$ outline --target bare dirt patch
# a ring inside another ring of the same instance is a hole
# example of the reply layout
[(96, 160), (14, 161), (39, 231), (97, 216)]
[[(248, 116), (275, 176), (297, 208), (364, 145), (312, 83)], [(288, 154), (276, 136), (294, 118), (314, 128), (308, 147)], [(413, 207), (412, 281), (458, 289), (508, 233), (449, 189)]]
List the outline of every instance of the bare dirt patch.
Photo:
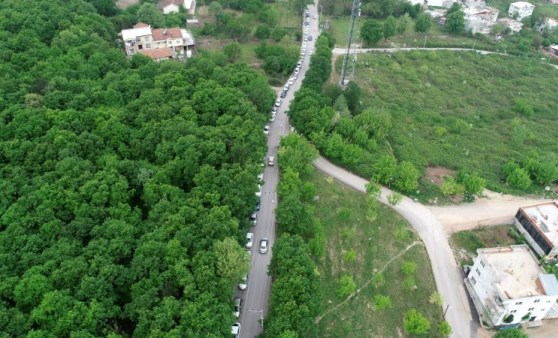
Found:
[(429, 181), (437, 186), (441, 186), (443, 184), (445, 176), (446, 177), (451, 177), (455, 175), (456, 171), (443, 167), (435, 167), (429, 166), (426, 170), (426, 177)]
[(139, 0), (117, 0), (116, 2), (116, 6), (121, 9), (125, 9), (128, 7), (139, 3)]

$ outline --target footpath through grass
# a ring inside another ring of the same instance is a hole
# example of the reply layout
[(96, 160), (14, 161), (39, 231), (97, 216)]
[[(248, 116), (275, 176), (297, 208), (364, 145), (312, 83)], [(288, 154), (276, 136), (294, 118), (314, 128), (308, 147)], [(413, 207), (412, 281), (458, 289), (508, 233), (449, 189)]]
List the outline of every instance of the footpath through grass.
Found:
[[(487, 187), (493, 190), (514, 193), (525, 193), (509, 188), (503, 181), (502, 165), (510, 161), (520, 162), (533, 154), (551, 161), (557, 161), (558, 137), (558, 71), (534, 59), (494, 55), (481, 56), (473, 52), (452, 52), (448, 51), (426, 52), (412, 51), (387, 55), (374, 53), (358, 56), (356, 79), (362, 90), (363, 107), (373, 107), (387, 110), (391, 113), (393, 126), (388, 137), (389, 145), (378, 150), (378, 154), (393, 152), (399, 160), (409, 160), (422, 170), (431, 165), (478, 173), (487, 180)], [(534, 109), (531, 115), (520, 114), (515, 107), (515, 99), (525, 100)], [(534, 186), (530, 192), (543, 193)]]
[[(363, 194), (346, 187), (315, 171), (309, 179), (316, 187), (317, 196), (315, 203), (316, 217), (323, 224), (328, 245), (326, 257), (318, 263), (324, 302), (324, 312), (331, 311), (318, 322), (320, 337), (387, 337), (406, 336), (403, 327), (405, 313), (412, 308), (417, 309), (431, 321), (431, 329), (427, 337), (438, 337), (438, 326), (442, 319), (442, 307), (434, 303), (435, 284), (429, 260), (425, 249), (421, 243), (411, 246), (419, 238), (404, 219), (387, 206), (379, 205), (377, 221), (369, 222), (365, 216), (365, 202)], [(346, 297), (338, 297), (339, 278), (346, 274), (352, 275), (357, 289), (367, 284), (361, 292), (339, 307)], [(391, 308), (381, 310), (376, 307), (374, 299), (378, 296), (388, 296), (392, 304)], [(410, 268), (411, 274), (403, 272), (403, 265)], [(385, 268), (382, 274), (376, 273)]]

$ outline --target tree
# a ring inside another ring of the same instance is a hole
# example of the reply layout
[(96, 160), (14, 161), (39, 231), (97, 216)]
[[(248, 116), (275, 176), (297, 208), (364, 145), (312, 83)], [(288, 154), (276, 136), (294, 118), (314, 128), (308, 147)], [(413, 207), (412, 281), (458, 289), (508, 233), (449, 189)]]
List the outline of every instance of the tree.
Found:
[(464, 174), (460, 181), (463, 185), (465, 189), (466, 192), (475, 195), (481, 194), (483, 190), (485, 185), (485, 180), (476, 174)]
[(225, 46), (223, 51), (224, 53), (227, 57), (229, 61), (229, 62), (233, 63), (237, 61), (240, 57), (242, 51), (240, 46), (238, 43), (234, 42)]
[(397, 164), (396, 160), (393, 156), (387, 155), (383, 155), (373, 166), (373, 178), (378, 181), (384, 184), (389, 186), (392, 182), (395, 177), (396, 170), (397, 168)]
[(415, 167), (413, 164), (407, 161), (402, 161), (399, 165), (396, 172), (394, 186), (400, 191), (409, 193), (414, 191), (418, 186), (419, 171)]
[(461, 195), (465, 193), (465, 187), (461, 184), (456, 181), (453, 177), (445, 177), (444, 180), (443, 184), (441, 185), (440, 189), (443, 195), (446, 196)]
[(446, 321), (444, 321), (440, 323), (438, 330), (441, 335), (446, 337), (451, 335), (452, 331), (452, 329), (448, 322)]
[(361, 92), (360, 87), (353, 81), (349, 81), (349, 82), (343, 93), (347, 103), (347, 105), (352, 114), (355, 115), (360, 112), (360, 108), (361, 106), (360, 102)]
[(427, 318), (415, 309), (410, 309), (406, 314), (404, 321), (404, 329), (406, 333), (417, 335), (425, 335), (429, 332), (430, 328), (430, 323)]
[(431, 17), (426, 14), (422, 13), (418, 15), (418, 16), (415, 23), (415, 31), (418, 32), (423, 33), (427, 33), (431, 28), (432, 24)]
[(254, 36), (259, 39), (262, 40), (267, 39), (269, 38), (271, 34), (271, 30), (268, 26), (262, 25), (257, 27), (255, 33), (254, 31)]
[(296, 172), (303, 174), (309, 173), (312, 169), (312, 161), (317, 158), (319, 154), (313, 145), (300, 135), (293, 133), (281, 138), (281, 146), (278, 155), (282, 168), (289, 168)]
[(366, 20), (361, 27), (360, 32), (360, 36), (366, 45), (374, 45), (383, 38), (384, 34), (384, 29), (381, 23), (375, 20)]
[(392, 307), (392, 303), (390, 298), (389, 296), (381, 295), (375, 295), (374, 298), (374, 302), (375, 310), (382, 311), (384, 310)]
[(464, 12), (460, 10), (453, 12), (446, 17), (446, 26), (449, 32), (455, 34), (462, 34), (465, 30), (465, 25)]
[(455, 1), (447, 11), (446, 16), (454, 13), (461, 10), (461, 5), (458, 3), (456, 2)]
[(356, 284), (354, 281), (352, 276), (348, 274), (344, 274), (346, 275), (341, 276), (339, 280), (338, 290), (337, 293), (341, 298), (345, 298), (352, 294), (356, 291)]
[(508, 184), (513, 187), (519, 189), (524, 190), (530, 187), (531, 183), (532, 183), (528, 173), (522, 168), (516, 167), (518, 168), (513, 169), (507, 176), (506, 180)]
[(388, 40), (387, 39), (395, 35), (397, 30), (397, 20), (391, 15), (387, 17), (387, 18), (384, 22), (384, 39)]
[(164, 14), (157, 8), (157, 6), (151, 3), (143, 3), (139, 8), (137, 13), (138, 21), (146, 23), (156, 28), (163, 27), (165, 22)]
[(239, 244), (237, 241), (229, 237), (221, 241), (216, 242), (214, 246), (214, 252), (217, 271), (221, 277), (234, 284), (244, 276), (248, 271), (250, 263), (245, 251)]
[(492, 337), (494, 338), (528, 338), (528, 335), (524, 333), (521, 329), (515, 328), (513, 329), (507, 329), (499, 331)]
[(392, 205), (394, 206), (400, 203), (403, 197), (400, 193), (396, 192), (393, 192), (388, 195), (388, 202)]
[(406, 14), (405, 15), (400, 17), (397, 24), (397, 32), (398, 34), (402, 34), (406, 31), (409, 21), (410, 21), (409, 16), (410, 15)]

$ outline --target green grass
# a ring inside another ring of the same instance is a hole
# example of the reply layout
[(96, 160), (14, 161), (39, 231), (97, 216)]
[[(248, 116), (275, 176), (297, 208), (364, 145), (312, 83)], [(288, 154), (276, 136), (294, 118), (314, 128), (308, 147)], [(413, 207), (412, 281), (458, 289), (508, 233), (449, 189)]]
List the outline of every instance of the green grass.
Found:
[[(386, 41), (382, 40), (373, 47), (385, 48), (390, 47), (442, 47), (471, 48), (489, 50), (496, 50), (501, 49), (500, 45), (484, 38), (478, 39), (465, 36), (454, 36), (447, 33), (438, 24), (433, 23), (431, 30), (427, 33), (425, 41), (425, 34), (414, 32), (414, 23), (412, 20), (408, 23), (406, 31), (403, 34), (392, 37)], [(336, 40), (336, 46), (343, 47), (347, 45), (349, 28), (350, 22), (349, 18), (339, 18), (335, 19), (330, 19), (330, 32)], [(354, 43), (361, 44), (360, 38), (358, 38), (358, 32), (365, 19), (359, 19), (355, 27)]]
[[(487, 180), (487, 187), (493, 190), (518, 193), (503, 183), (502, 165), (510, 160), (519, 161), (524, 160), (527, 154), (538, 153), (543, 157), (558, 162), (558, 102), (555, 97), (558, 92), (558, 70), (542, 64), (539, 60), (495, 55), (482, 56), (475, 53), (456, 52), (415, 52), (390, 54), (368, 54), (360, 56), (357, 63), (356, 80), (363, 91), (363, 106), (386, 110), (391, 113), (393, 127), (388, 139), (390, 147), (379, 148), (378, 153), (392, 151), (399, 160), (409, 160), (422, 169), (432, 165), (478, 173)], [(535, 109), (533, 116), (524, 116), (514, 111), (515, 98), (525, 98)], [(543, 193), (534, 187), (529, 192)]]
[[(326, 257), (318, 263), (324, 304), (324, 312), (333, 308), (344, 300), (337, 295), (338, 286), (337, 282), (342, 275), (348, 273), (352, 275), (358, 288), (366, 283), (394, 257), (415, 241), (418, 241), (418, 237), (407, 222), (390, 208), (382, 205), (378, 206), (378, 216), (376, 221), (372, 222), (365, 219), (365, 204), (363, 195), (332, 180), (318, 173), (313, 173), (309, 179), (317, 188), (316, 193), (318, 197), (314, 203), (317, 217), (323, 225), (328, 246)], [(432, 328), (427, 337), (437, 337), (437, 327), (442, 319), (442, 310), (440, 306), (430, 303), (429, 299), (435, 290), (435, 284), (428, 257), (423, 244), (417, 244), (389, 265), (384, 272), (385, 283), (376, 287), (372, 282), (363, 288), (361, 292), (346, 303), (324, 317), (319, 324), (319, 335), (323, 337), (396, 337), (403, 333), (403, 319), (406, 312), (412, 308), (419, 310), (432, 322)], [(403, 261), (414, 262), (418, 268), (413, 277), (416, 290), (406, 288), (403, 284), (405, 278), (401, 270)], [(391, 299), (392, 307), (383, 311), (374, 310), (372, 298), (376, 295), (388, 295)], [(356, 260), (348, 263), (343, 257), (348, 250), (355, 250)]]
[(450, 240), (450, 244), (454, 250), (457, 250), (458, 254), (457, 260), (464, 264), (472, 264), (472, 258), (477, 255), (476, 250), (482, 248), (489, 248), (521, 244), (525, 243), (524, 239), (522, 238), (513, 225), (506, 224), (504, 225), (488, 226), (476, 229), (457, 232), (451, 235)]
[(278, 11), (279, 15), (279, 25), (288, 28), (292, 28), (301, 29), (302, 25), (302, 19), (300, 15), (294, 10), (289, 5), (291, 1), (280, 0), (270, 4), (273, 7)]

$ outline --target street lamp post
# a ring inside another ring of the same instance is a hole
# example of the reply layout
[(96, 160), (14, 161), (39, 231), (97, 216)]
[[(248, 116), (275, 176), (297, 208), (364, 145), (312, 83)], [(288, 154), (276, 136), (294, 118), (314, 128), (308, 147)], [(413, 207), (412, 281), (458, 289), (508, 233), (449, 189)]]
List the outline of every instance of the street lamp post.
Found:
[(443, 314), (443, 318), (445, 319), (446, 314), (449, 309), (450, 309), (450, 306), (451, 305), (447, 304)]

